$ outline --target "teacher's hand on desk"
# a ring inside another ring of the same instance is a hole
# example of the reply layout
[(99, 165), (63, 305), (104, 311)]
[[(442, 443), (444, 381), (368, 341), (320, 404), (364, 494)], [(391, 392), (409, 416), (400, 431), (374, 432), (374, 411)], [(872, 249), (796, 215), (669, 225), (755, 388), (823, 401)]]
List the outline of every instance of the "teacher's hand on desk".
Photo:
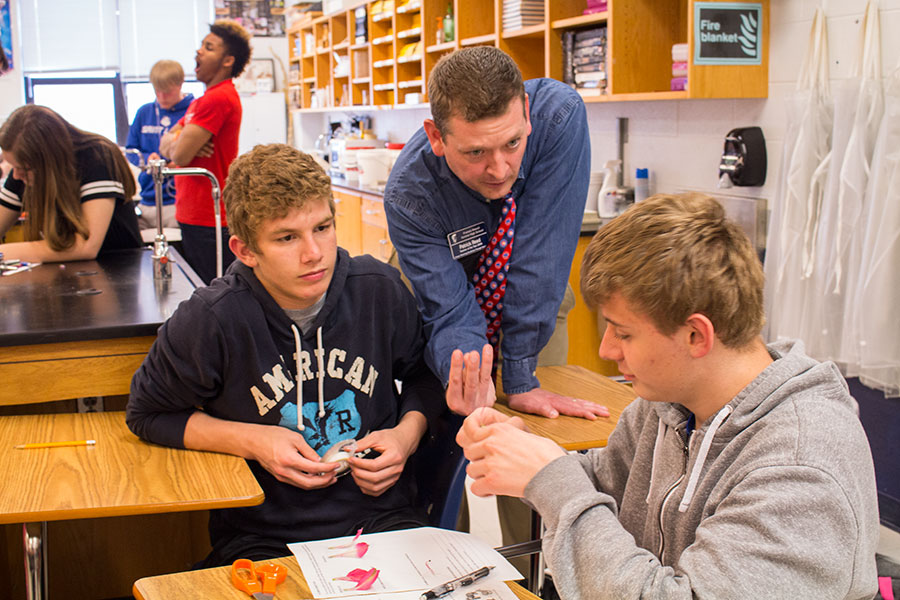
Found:
[(522, 497), (526, 486), (542, 468), (557, 458), (566, 454), (565, 450), (552, 441), (530, 433), (519, 417), (508, 417), (493, 409), (481, 408), (473, 412), (464, 422), (456, 438), (457, 442), (464, 450), (464, 454), (470, 462), (466, 469), (469, 476), (473, 478), (472, 492), (479, 496), (498, 495)]
[(606, 407), (595, 403), (560, 395), (541, 388), (536, 388), (527, 392), (507, 395), (509, 407), (520, 412), (534, 414), (550, 418), (556, 418), (561, 414), (576, 417), (581, 417), (594, 421), (598, 416), (608, 417), (610, 413)]

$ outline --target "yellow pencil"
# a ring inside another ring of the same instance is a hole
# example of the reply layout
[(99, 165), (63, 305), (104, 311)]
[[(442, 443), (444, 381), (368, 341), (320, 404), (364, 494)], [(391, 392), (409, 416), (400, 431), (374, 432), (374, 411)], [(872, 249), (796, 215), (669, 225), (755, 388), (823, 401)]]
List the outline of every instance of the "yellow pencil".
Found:
[(87, 446), (96, 444), (96, 440), (79, 440), (77, 441), (65, 441), (41, 443), (29, 443), (16, 445), (15, 448), (20, 449), (28, 449), (49, 448), (71, 446)]

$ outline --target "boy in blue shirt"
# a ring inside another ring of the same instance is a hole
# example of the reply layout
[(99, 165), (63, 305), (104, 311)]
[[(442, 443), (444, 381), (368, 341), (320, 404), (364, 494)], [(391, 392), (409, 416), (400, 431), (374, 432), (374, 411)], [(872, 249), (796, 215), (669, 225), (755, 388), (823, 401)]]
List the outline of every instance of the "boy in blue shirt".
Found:
[[(159, 153), (159, 144), (162, 136), (183, 117), (193, 98), (193, 94), (184, 94), (181, 89), (184, 81), (183, 67), (178, 62), (171, 60), (160, 60), (153, 65), (150, 72), (150, 80), (156, 95), (156, 100), (139, 108), (129, 131), (126, 147), (138, 149), (142, 154), (144, 162), (162, 158)], [(152, 229), (157, 227), (154, 184), (151, 175), (142, 172), (139, 177), (141, 193), (139, 225), (141, 229)], [(173, 178), (168, 178), (163, 187), (163, 227), (179, 227), (175, 218), (175, 187)], [(134, 164), (138, 163), (137, 157), (128, 154), (128, 159)]]

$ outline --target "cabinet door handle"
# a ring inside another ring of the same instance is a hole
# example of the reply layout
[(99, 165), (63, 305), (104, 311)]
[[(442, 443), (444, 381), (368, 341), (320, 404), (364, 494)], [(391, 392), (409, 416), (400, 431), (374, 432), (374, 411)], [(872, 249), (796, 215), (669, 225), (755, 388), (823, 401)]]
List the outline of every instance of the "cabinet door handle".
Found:
[(379, 211), (371, 209), (367, 209), (366, 211), (365, 209), (365, 214), (369, 215), (373, 215), (378, 214)]

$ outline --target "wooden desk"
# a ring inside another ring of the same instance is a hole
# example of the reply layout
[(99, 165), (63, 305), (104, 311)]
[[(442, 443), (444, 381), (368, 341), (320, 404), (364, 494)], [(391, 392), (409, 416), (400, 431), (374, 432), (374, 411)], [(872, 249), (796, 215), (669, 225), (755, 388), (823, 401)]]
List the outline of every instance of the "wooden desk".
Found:
[[(143, 578), (134, 583), (133, 594), (137, 600), (229, 600), (245, 600), (249, 597), (232, 586), (230, 575), (230, 566), (193, 571)], [(275, 599), (296, 600), (313, 598), (305, 579), (294, 556), (288, 556), (271, 561), (286, 567), (288, 572), (286, 580), (276, 590)], [(514, 582), (506, 583), (520, 600), (539, 600), (536, 596)]]
[(154, 281), (151, 253), (147, 248), (111, 253), (95, 260), (43, 264), (32, 270), (0, 278), (0, 381), (6, 382), (0, 389), (0, 404), (22, 404), (92, 396), (128, 394), (131, 378), (154, 341), (157, 329), (174, 311), (178, 304), (189, 297), (202, 283), (182, 258), (171, 248), (175, 264), (172, 280)]
[(497, 409), (507, 415), (520, 417), (534, 433), (553, 440), (567, 450), (583, 450), (605, 446), (623, 410), (636, 396), (630, 387), (613, 381), (606, 377), (576, 365), (537, 367), (536, 374), (541, 383), (542, 388), (559, 394), (594, 402), (606, 406), (610, 412), (610, 418), (600, 417), (594, 421), (562, 415), (554, 419), (518, 412), (508, 407), (506, 397), (502, 390), (498, 391)]
[[(44, 522), (39, 530), (32, 526), (26, 529), (26, 537), (36, 538), (39, 553), (26, 551), (42, 574), (32, 582), (44, 588), (46, 545), (41, 543), (47, 521), (172, 512), (257, 505), (265, 499), (262, 491), (243, 459), (228, 455), (166, 448), (141, 441), (127, 429), (124, 412), (34, 415), (0, 417), (0, 473), (8, 474), (0, 491), (0, 524)], [(14, 449), (17, 443), (96, 439), (96, 446), (40, 449)], [(101, 568), (93, 573), (98, 577), (104, 577)]]
[[(606, 377), (580, 366), (567, 365), (536, 368), (536, 374), (543, 388), (555, 393), (601, 404), (609, 409), (610, 417), (599, 417), (594, 421), (561, 415), (554, 419), (519, 412), (509, 408), (505, 394), (499, 389), (495, 408), (507, 415), (520, 417), (535, 434), (551, 439), (567, 450), (573, 451), (604, 447), (625, 407), (635, 399), (636, 395), (630, 387), (613, 381)], [(532, 555), (529, 581), (533, 592), (540, 592), (538, 583), (543, 573), (542, 557), (539, 553)], [(531, 536), (533, 540), (542, 537), (541, 518), (537, 511), (532, 511)]]

